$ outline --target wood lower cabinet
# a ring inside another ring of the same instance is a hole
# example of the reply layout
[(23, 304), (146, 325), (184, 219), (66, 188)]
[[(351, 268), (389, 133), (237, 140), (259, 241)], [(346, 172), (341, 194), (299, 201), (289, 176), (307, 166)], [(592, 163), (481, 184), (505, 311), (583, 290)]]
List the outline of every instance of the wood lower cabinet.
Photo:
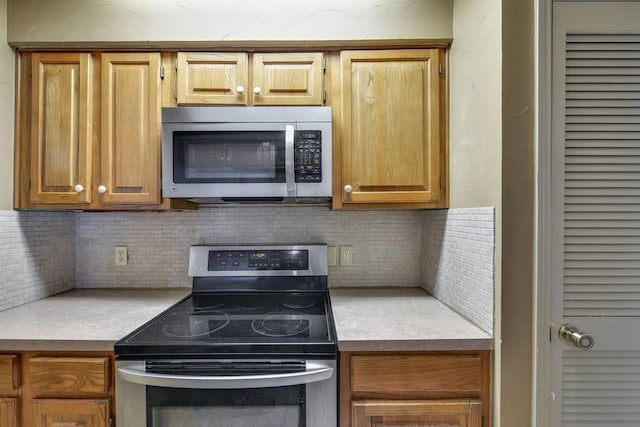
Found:
[(462, 427), (482, 427), (481, 402), (477, 400), (444, 400), (440, 401), (418, 400), (406, 400), (402, 401), (388, 400), (357, 400), (352, 402), (352, 427), (359, 427)]
[(33, 414), (33, 427), (69, 427), (73, 426), (84, 427), (106, 427), (110, 426), (110, 401), (106, 399), (95, 399), (91, 400), (83, 399), (67, 399), (63, 400), (53, 399), (37, 399), (32, 402)]
[(19, 415), (20, 407), (19, 403), (21, 388), (20, 355), (16, 354), (0, 354), (0, 427), (18, 427), (20, 420)]
[(113, 425), (114, 409), (113, 404), (114, 390), (113, 353), (75, 352), (71, 353), (47, 352), (23, 352), (18, 354), (0, 354), (0, 427), (69, 427), (73, 426), (94, 427), (109, 427)]
[(19, 427), (18, 421), (18, 398), (14, 397), (0, 397), (0, 427)]
[(177, 104), (182, 105), (197, 104), (214, 105), (323, 105), (323, 54), (319, 52), (281, 53), (261, 53), (249, 54), (245, 52), (177, 52)]
[(418, 352), (396, 353), (381, 352), (371, 353), (340, 353), (340, 427), (432, 427), (445, 425), (449, 427), (480, 427), (489, 425), (490, 405), (490, 353), (486, 351), (471, 351), (467, 352)]
[(334, 169), (334, 185), (333, 208), (441, 208), (447, 206), (446, 187), (447, 183), (446, 116), (446, 87), (444, 49), (405, 49), (393, 50), (344, 51), (340, 53), (341, 104), (337, 119), (341, 132), (335, 157), (340, 168)]

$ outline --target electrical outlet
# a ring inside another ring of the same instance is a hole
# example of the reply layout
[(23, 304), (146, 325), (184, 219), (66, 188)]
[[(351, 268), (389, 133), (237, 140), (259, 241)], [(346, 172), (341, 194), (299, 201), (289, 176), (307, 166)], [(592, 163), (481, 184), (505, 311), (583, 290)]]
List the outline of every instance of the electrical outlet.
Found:
[(340, 266), (349, 267), (353, 266), (353, 251), (352, 246), (340, 246), (339, 250), (340, 260)]
[(128, 254), (127, 247), (125, 246), (116, 246), (115, 249), (115, 265), (122, 266), (127, 265), (128, 259)]
[(328, 246), (327, 249), (327, 265), (330, 266), (337, 266), (337, 250), (336, 246)]

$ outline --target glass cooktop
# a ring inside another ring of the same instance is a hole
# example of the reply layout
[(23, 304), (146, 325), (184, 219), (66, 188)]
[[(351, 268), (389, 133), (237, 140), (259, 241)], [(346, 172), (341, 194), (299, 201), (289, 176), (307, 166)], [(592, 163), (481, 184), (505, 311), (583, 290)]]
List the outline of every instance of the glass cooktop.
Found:
[(188, 355), (199, 354), (228, 354), (321, 353), (335, 353), (335, 343), (327, 292), (261, 292), (257, 293), (227, 293), (193, 294), (170, 308), (117, 343), (115, 349), (117, 355), (180, 354)]

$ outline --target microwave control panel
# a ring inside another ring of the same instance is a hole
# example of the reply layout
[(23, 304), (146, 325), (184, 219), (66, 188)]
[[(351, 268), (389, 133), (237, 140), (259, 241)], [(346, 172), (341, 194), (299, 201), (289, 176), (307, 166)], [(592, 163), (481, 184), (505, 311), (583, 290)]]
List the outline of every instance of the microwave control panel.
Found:
[(321, 131), (296, 131), (294, 141), (295, 163), (295, 182), (307, 183), (322, 182), (322, 140)]

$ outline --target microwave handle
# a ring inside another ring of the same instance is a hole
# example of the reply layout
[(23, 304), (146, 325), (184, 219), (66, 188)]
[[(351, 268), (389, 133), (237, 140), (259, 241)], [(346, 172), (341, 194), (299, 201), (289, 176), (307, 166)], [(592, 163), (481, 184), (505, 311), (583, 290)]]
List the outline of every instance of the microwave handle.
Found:
[(294, 126), (290, 125), (285, 125), (285, 171), (287, 195), (290, 196), (295, 196), (296, 191), (295, 180), (295, 164), (294, 141)]
[(124, 381), (147, 386), (194, 389), (224, 389), (257, 388), (276, 387), (305, 384), (325, 380), (331, 378), (335, 370), (331, 367), (320, 363), (308, 362), (306, 371), (280, 374), (233, 376), (187, 376), (165, 374), (147, 373), (136, 369), (122, 368), (117, 369), (118, 376)]

